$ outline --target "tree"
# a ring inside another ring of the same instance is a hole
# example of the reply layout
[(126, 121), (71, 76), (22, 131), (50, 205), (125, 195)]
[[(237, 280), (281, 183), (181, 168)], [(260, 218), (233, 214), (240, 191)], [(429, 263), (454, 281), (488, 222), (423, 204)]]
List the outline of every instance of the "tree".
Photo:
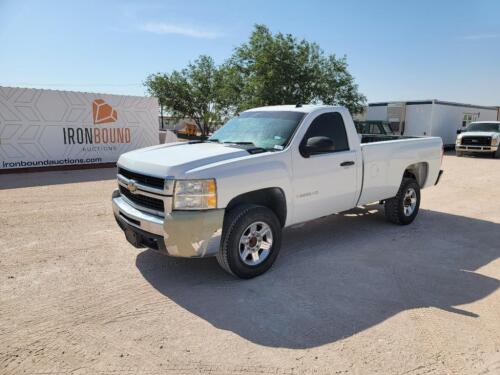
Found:
[(203, 137), (208, 135), (213, 125), (220, 122), (229, 111), (229, 108), (232, 104), (223, 99), (219, 99), (222, 82), (221, 74), (215, 65), (213, 59), (208, 56), (200, 56), (194, 63), (190, 63), (186, 68), (180, 71), (174, 71), (169, 74), (159, 73), (148, 76), (144, 84), (149, 94), (158, 97), (160, 107), (164, 106), (174, 117), (185, 118), (189, 118), (195, 121), (201, 132)]
[(150, 75), (146, 80), (145, 85), (147, 89), (148, 94), (152, 96), (157, 98), (160, 106), (160, 115), (163, 122), (164, 112), (166, 106), (168, 94), (167, 89), (168, 84), (166, 75), (161, 74), (156, 74), (154, 75)]
[(213, 127), (235, 113), (253, 107), (271, 105), (303, 103), (341, 105), (348, 107), (353, 114), (362, 111), (366, 98), (360, 94), (352, 76), (348, 71), (348, 65), (345, 57), (339, 59), (334, 55), (326, 55), (317, 44), (297, 39), (290, 34), (272, 34), (266, 26), (256, 25), (249, 41), (236, 48), (231, 57), (222, 66), (216, 66), (212, 58), (208, 56), (201, 56), (181, 71), (174, 70), (170, 74), (160, 73), (150, 75), (144, 83), (149, 94), (158, 97), (162, 117), (164, 108), (175, 117), (193, 119), (205, 137)]
[(352, 76), (347, 70), (348, 65), (345, 57), (339, 59), (334, 55), (326, 55), (318, 45), (304, 40), (298, 40), (290, 34), (284, 34), (280, 33), (273, 35), (266, 26), (257, 24), (248, 42), (235, 49), (234, 53), (221, 69), (224, 74), (225, 97), (232, 98), (234, 107), (238, 110), (242, 110), (258, 106), (303, 103), (341, 105), (348, 107), (353, 113), (361, 112), (366, 98), (360, 94)]

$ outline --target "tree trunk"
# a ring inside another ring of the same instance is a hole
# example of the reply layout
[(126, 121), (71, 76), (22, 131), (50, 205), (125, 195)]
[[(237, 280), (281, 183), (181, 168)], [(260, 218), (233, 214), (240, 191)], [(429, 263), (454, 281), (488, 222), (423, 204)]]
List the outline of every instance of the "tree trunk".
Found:
[(203, 125), (200, 120), (195, 120), (195, 122), (199, 129), (201, 133), (201, 138), (204, 139), (206, 138), (205, 134), (205, 130)]
[(165, 130), (164, 127), (164, 118), (163, 114), (164, 112), (163, 105), (164, 104), (160, 103), (160, 111), (161, 125), (161, 129), (164, 130)]

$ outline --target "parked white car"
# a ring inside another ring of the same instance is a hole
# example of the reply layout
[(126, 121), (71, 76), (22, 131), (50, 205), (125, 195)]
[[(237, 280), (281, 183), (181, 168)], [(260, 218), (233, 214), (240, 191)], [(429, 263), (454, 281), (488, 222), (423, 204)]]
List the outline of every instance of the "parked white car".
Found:
[(455, 149), (457, 156), (463, 156), (464, 153), (476, 153), (489, 154), (494, 157), (500, 157), (500, 121), (483, 121), (479, 122), (471, 122), (464, 131), (463, 131), (457, 136)]
[(137, 247), (148, 247), (172, 256), (185, 257), (200, 257), (215, 256), (225, 270), (239, 278), (252, 278), (268, 270), (275, 261), (281, 246), (282, 228), (377, 201), (384, 201), (386, 217), (392, 222), (405, 225), (413, 222), (419, 210), (421, 189), (437, 184), (441, 174), (442, 140), (436, 137), (426, 138), (370, 135), (358, 136), (349, 112), (344, 107), (287, 105), (251, 109), (233, 118), (204, 142), (189, 142), (155, 146), (123, 154), (118, 161), (118, 189), (113, 193), (112, 200), (115, 217), (130, 243)]

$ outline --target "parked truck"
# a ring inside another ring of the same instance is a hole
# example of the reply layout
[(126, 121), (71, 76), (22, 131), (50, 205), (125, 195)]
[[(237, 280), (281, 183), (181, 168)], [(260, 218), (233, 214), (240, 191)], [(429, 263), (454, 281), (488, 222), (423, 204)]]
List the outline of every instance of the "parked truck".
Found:
[(347, 108), (329, 106), (289, 105), (258, 108), (243, 112), (228, 122), (207, 140), (155, 146), (122, 154), (118, 162), (118, 189), (111, 194), (114, 214), (129, 243), (140, 248), (151, 248), (168, 255), (180, 257), (202, 257), (215, 256), (223, 269), (240, 278), (251, 278), (266, 272), (275, 261), (281, 248), (282, 228), (347, 210), (357, 206), (379, 201), (385, 204), (385, 215), (391, 222), (403, 225), (410, 224), (418, 214), (422, 189), (437, 184), (441, 175), (442, 141), (437, 137), (424, 138), (397, 136), (358, 135)]
[(458, 131), (459, 135), (457, 136), (455, 150), (456, 148), (456, 155), (460, 157), (464, 155), (464, 153), (476, 153), (490, 155), (493, 157), (500, 157), (500, 121), (483, 121), (479, 122), (471, 122), (464, 131)]

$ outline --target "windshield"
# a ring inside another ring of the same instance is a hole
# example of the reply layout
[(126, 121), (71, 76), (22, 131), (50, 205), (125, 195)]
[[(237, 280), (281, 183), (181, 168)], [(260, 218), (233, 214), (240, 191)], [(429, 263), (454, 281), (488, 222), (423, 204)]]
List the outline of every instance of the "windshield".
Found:
[(500, 132), (500, 124), (494, 123), (471, 123), (466, 129), (467, 132), (472, 131), (493, 132)]
[(242, 113), (229, 121), (222, 127), (215, 132), (208, 140), (209, 141), (224, 143), (231, 143), (250, 144), (268, 150), (281, 150), (286, 146), (298, 125), (304, 116), (305, 113), (288, 111), (252, 111)]

